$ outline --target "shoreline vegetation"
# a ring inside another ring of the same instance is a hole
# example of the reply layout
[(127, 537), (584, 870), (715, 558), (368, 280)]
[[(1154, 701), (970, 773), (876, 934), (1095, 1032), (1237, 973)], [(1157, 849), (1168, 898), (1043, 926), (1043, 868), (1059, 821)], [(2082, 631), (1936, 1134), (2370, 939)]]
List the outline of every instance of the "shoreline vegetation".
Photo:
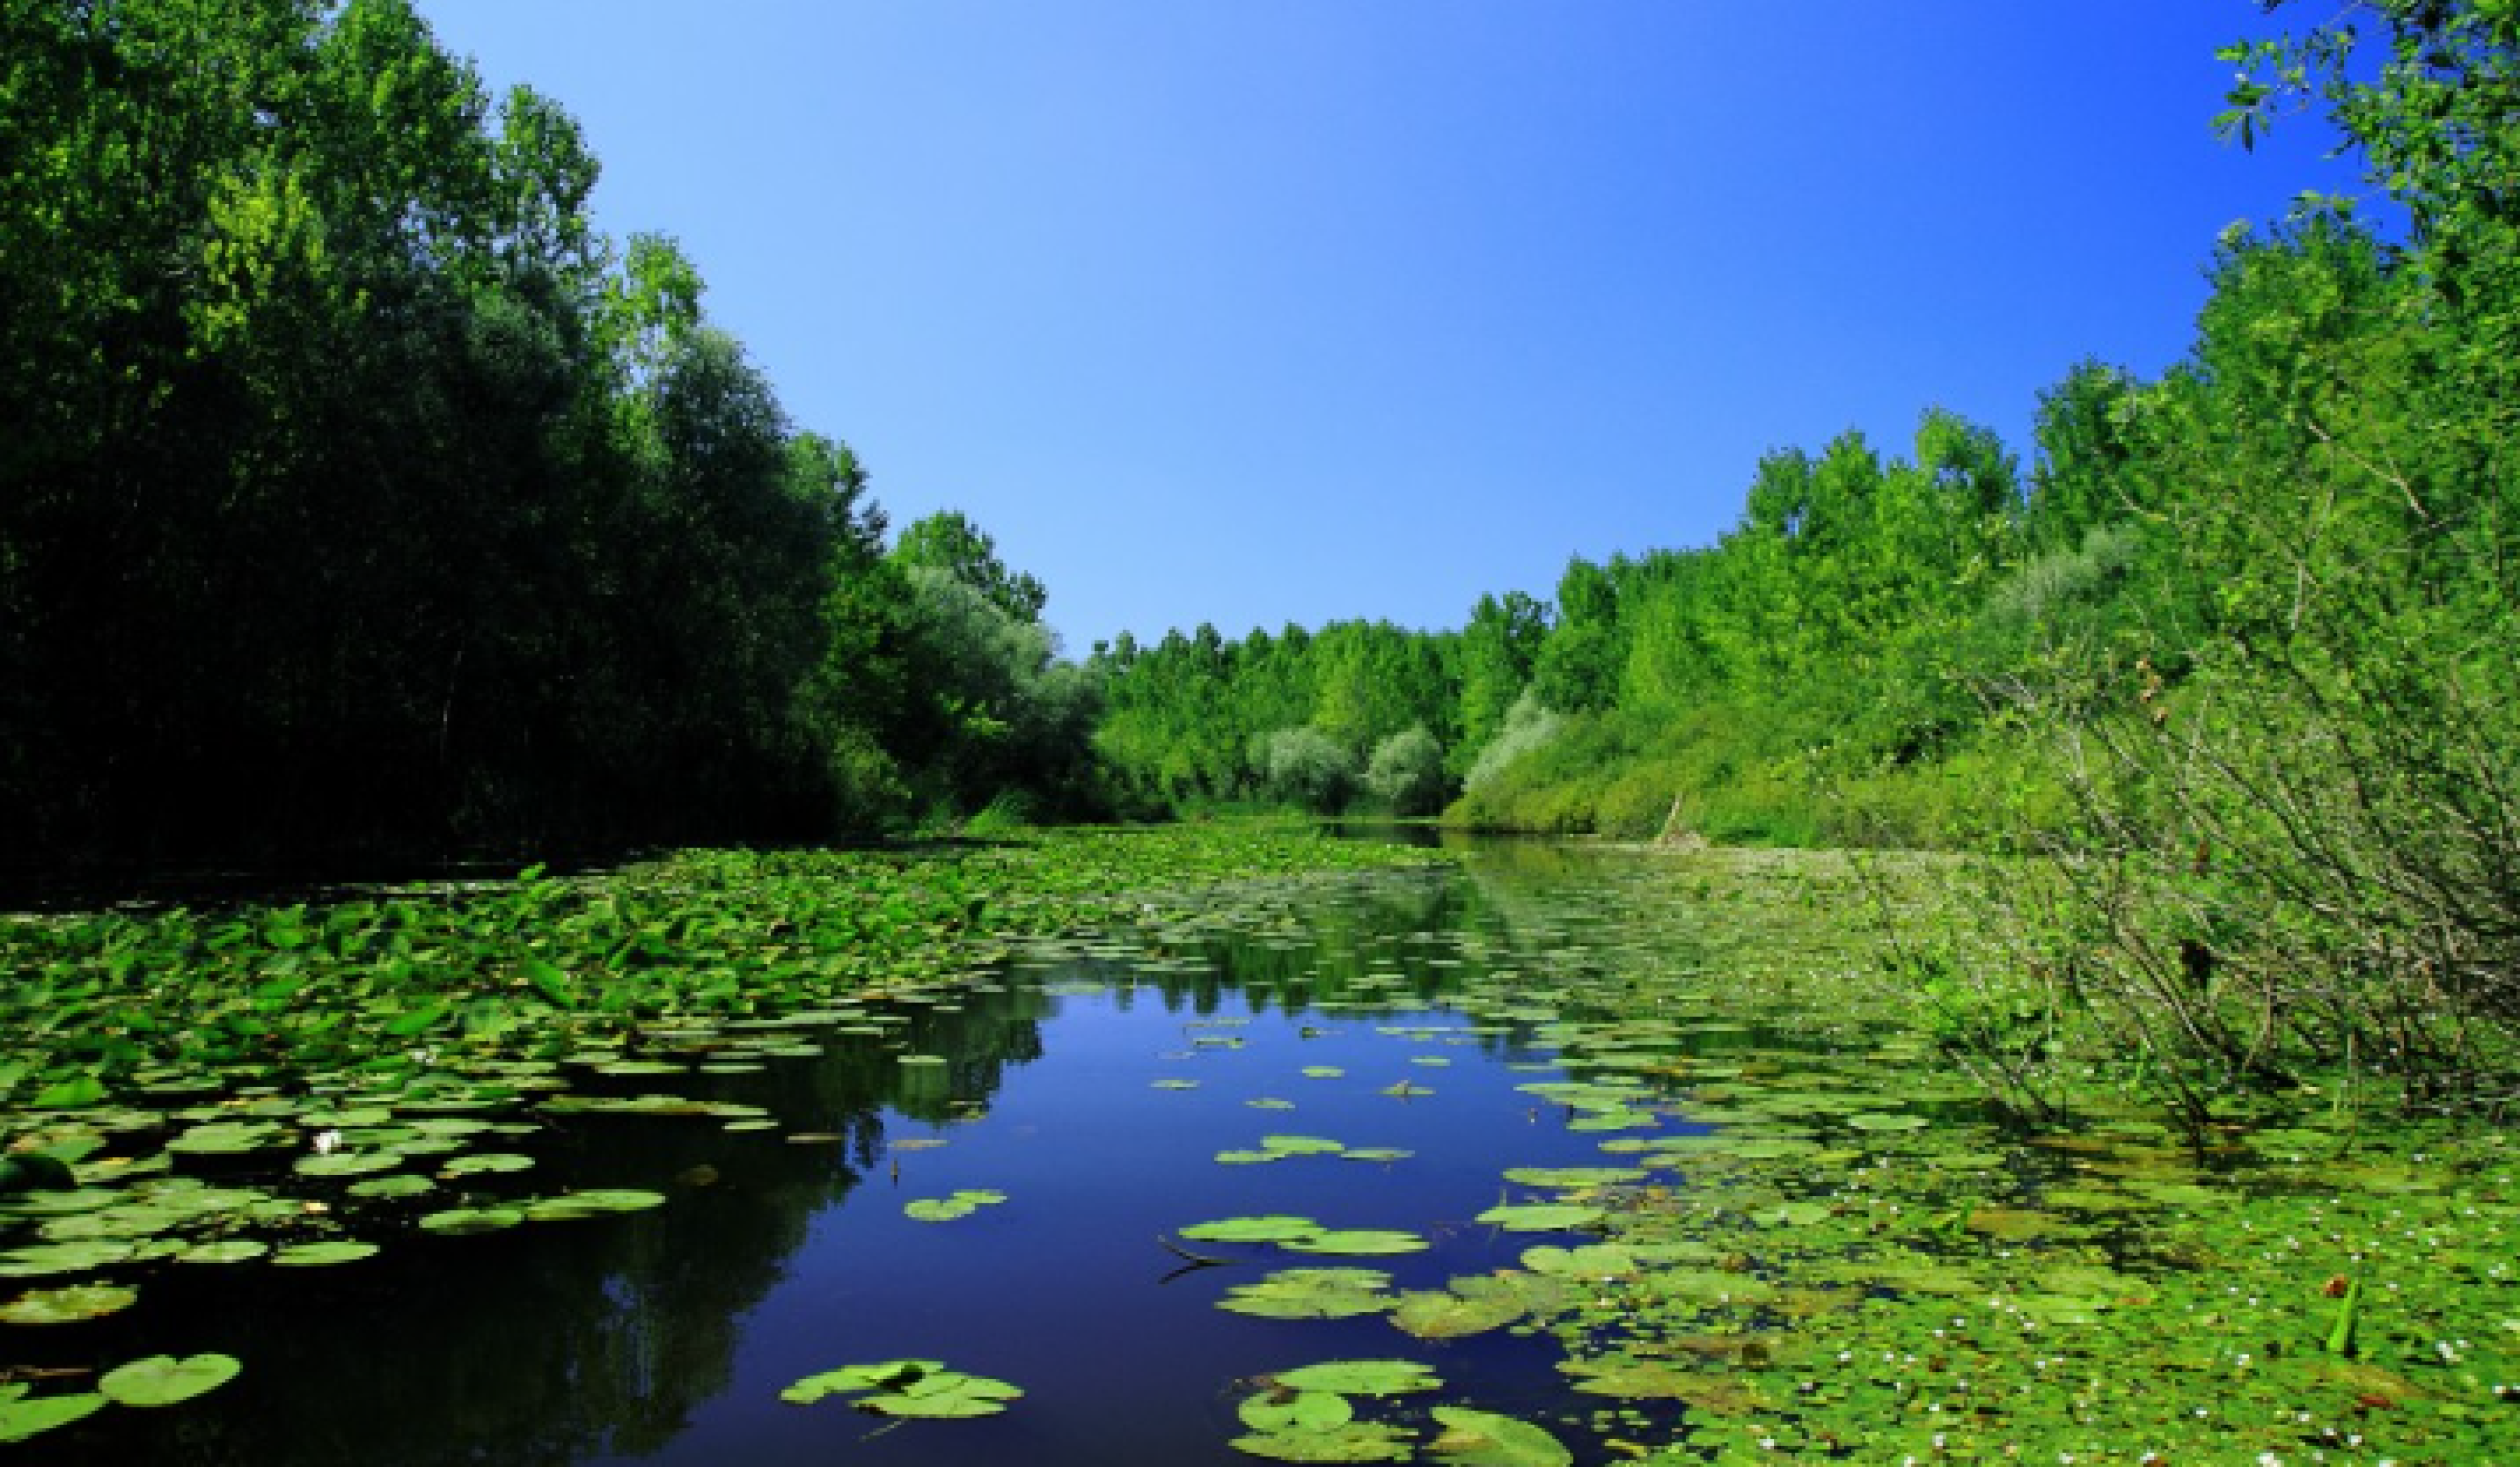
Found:
[[(1340, 1272), (1335, 1307), (1438, 1342), (1510, 1326), (1554, 1342), (1573, 1408), (1494, 1417), (1474, 1396), (1435, 1419), (1476, 1418), (1549, 1462), (1585, 1428), (1619, 1461), (1751, 1461), (1779, 1451), (2123, 1460), (2485, 1461), (2511, 1440), (2514, 1164), (2503, 1131), (2404, 1113), (2366, 1077), (2311, 1077), (2234, 1096), (2201, 1131), (2184, 1129), (2109, 1051), (2061, 1041), (2038, 1056), (2069, 1114), (2045, 1128), (1985, 1105), (1970, 1052), (1855, 913), (1890, 911), (1906, 931), (1967, 929), (1951, 856), (1511, 842), (1457, 853), (1223, 824), (1041, 833), (909, 853), (692, 852), (619, 870), (308, 905), (11, 919), (0, 939), (20, 987), (0, 1060), (11, 1137), (0, 1206), (8, 1327), (142, 1310), (159, 1269), (348, 1267), (421, 1241), (685, 1204), (633, 1185), (536, 1195), (533, 1157), (557, 1124), (772, 1129), (799, 1118), (666, 1093), (795, 1054), (810, 1037), (888, 1046), (942, 1075), (951, 1055), (913, 1050), (914, 1015), (951, 1013), (1029, 954), (1085, 954), (1213, 994), (1204, 944), (1244, 932), (1294, 976), (1305, 944), (1365, 938), (1336, 899), (1347, 883), (1436, 867), (1475, 919), (1416, 976), (1371, 972), (1391, 933), (1336, 959), (1368, 985), (1329, 1006), (1374, 1016), (1402, 989), (1449, 971), (1438, 1008), (1553, 1057), (1568, 1077), (1537, 1087), (1540, 1107), (1598, 1138), (1598, 1166), (1515, 1172), (1490, 1225), (1532, 1234), (1521, 1267), (1404, 1293)], [(1307, 1460), (1349, 1441), (1398, 1461), (1428, 1409), (1334, 1385), (1359, 1412), (1244, 1413), (1243, 1451)], [(73, 1433), (112, 1402), (72, 1368), (0, 1391), (0, 1439)], [(1234, 1272), (1231, 1308), (1305, 1320), (1328, 1274)], [(204, 1356), (127, 1365), (215, 1391), (256, 1361)], [(1410, 1103), (1441, 1106), (1441, 1076)]]
[(1570, 562), (1552, 597), (1483, 596), (1457, 632), (1352, 621), (1229, 640), (1209, 626), (1065, 656), (1041, 617), (1049, 591), (956, 511), (893, 529), (852, 449), (791, 422), (738, 341), (708, 322), (699, 268), (664, 236), (603, 237), (586, 210), (599, 163), (568, 115), (526, 86), (495, 99), (403, 0), (254, 0), (255, 23), (214, 27), (168, 0), (10, 11), (4, 94), (46, 207), (0, 211), (0, 821), (21, 884), (202, 869), (345, 871), (457, 857), (513, 867), (696, 846), (799, 846), (1264, 811), (1389, 814), (1461, 827), (1758, 845), (1966, 851), (2045, 872), (1986, 892), (1997, 941), (1903, 934), (1896, 958), (2009, 1105), (2046, 1114), (2032, 1053), (2069, 1024), (2097, 1037), (2193, 1131), (2226, 1096), (2336, 1071), (2390, 1074), (2415, 1105), (2500, 1114), (2520, 1093), (2508, 1057), (2520, 1010), (2520, 22), (2506, 6), (2388, 0), (2223, 56), (2236, 73), (2222, 129), (2242, 145), (2301, 110), (2324, 111), (2378, 201), (2305, 197), (2287, 221), (2220, 238), (2191, 352), (2155, 380), (2086, 361), (2042, 396), (2030, 457), (1940, 408), (1895, 452), (1851, 433), (1755, 465), (1737, 524), (1711, 546)]

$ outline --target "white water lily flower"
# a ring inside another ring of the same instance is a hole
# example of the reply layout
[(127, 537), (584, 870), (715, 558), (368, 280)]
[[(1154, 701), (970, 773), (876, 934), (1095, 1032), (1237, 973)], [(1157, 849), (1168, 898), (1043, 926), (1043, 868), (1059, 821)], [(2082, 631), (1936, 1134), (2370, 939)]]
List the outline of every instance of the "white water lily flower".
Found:
[(330, 1156), (342, 1145), (342, 1134), (337, 1130), (327, 1130), (317, 1134), (313, 1139), (313, 1148), (317, 1154)]

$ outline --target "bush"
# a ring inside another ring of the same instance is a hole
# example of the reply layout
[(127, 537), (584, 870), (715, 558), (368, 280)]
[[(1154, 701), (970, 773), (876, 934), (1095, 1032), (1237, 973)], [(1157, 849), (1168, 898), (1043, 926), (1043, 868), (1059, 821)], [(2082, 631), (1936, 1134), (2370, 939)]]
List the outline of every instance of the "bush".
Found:
[(1447, 790), (1441, 745), (1421, 727), (1391, 735), (1375, 747), (1365, 776), (1366, 788), (1397, 816), (1422, 816), (1441, 810)]
[(1335, 813), (1345, 806), (1357, 785), (1354, 757), (1328, 734), (1309, 727), (1276, 731), (1255, 739), (1252, 760), (1270, 798), (1318, 813)]

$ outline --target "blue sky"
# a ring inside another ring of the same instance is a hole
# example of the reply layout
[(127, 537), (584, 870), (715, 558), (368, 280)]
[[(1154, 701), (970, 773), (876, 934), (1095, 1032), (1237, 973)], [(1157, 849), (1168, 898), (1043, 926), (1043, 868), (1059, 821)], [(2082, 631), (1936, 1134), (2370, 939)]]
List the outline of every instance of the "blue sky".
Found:
[(1353, 618), (1458, 627), (1481, 593), (1551, 593), (1568, 558), (1707, 544), (1733, 522), (1758, 457), (1856, 429), (1903, 454), (1921, 411), (1938, 404), (1997, 429), (2027, 463), (2036, 394), (2087, 356), (2155, 375), (2185, 351), (2216, 235), (2234, 220), (2276, 220), (2302, 188), (2340, 186), (2323, 124), (2304, 118), (2251, 155), (2216, 141), (2208, 124), (2231, 76), (2213, 49), (2271, 26), (2249, 0), (1827, 0), (1802, 5), (1627, 0), (418, 0), (445, 47), (472, 59), (494, 89), (527, 81), (577, 116), (606, 169), (595, 206), (606, 231), (675, 236), (709, 282), (708, 314), (743, 341), (796, 422), (853, 444), (895, 524), (960, 508), (1050, 588), (1049, 618), (1080, 656), (1099, 639), (1210, 622), (1227, 634)]

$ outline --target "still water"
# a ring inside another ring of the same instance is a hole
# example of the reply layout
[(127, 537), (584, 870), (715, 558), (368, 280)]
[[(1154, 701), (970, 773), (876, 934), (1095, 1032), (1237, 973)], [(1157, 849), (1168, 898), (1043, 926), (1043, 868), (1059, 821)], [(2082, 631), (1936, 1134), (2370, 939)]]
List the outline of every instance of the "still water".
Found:
[[(1238, 1462), (1236, 1407), (1269, 1372), (1334, 1357), (1420, 1358), (1444, 1378), (1443, 1400), (1551, 1422), (1571, 1445), (1588, 1442), (1548, 1340), (1502, 1331), (1445, 1343), (1412, 1339), (1381, 1316), (1298, 1322), (1221, 1311), (1226, 1292), (1290, 1267), (1372, 1267), (1404, 1291), (1510, 1266), (1535, 1240), (1471, 1221), (1507, 1197), (1504, 1168), (1599, 1164), (1598, 1138), (1528, 1087), (1567, 1077), (1529, 1024), (1462, 1012), (1447, 1001), (1460, 985), (1562, 960), (1576, 934), (1549, 909), (1552, 890), (1588, 884), (1558, 854), (1489, 855), (1471, 871), (1359, 877), (1224, 914), (1210, 925), (1033, 949), (958, 1001), (890, 1012), (880, 1033), (818, 1035), (820, 1052), (750, 1073), (679, 1079), (676, 1093), (764, 1106), (776, 1127), (737, 1133), (706, 1117), (558, 1118), (536, 1138), (533, 1187), (648, 1187), (671, 1194), (655, 1211), (469, 1237), (411, 1236), (354, 1267), (171, 1269), (141, 1311), (66, 1329), (43, 1346), (64, 1360), (219, 1351), (248, 1362), (237, 1383), (176, 1409), (114, 1411), (13, 1449), (23, 1461), (98, 1463), (651, 1463), (1182, 1464)], [(919, 1357), (1020, 1387), (1023, 1397), (990, 1419), (887, 1422), (832, 1398), (809, 1407), (781, 1402), (783, 1387), (842, 1364)], [(1186, 1225), (1248, 1214), (1296, 1214), (1332, 1228), (1403, 1229), (1424, 1237), (1426, 1250), (1393, 1257), (1299, 1257), (1257, 1245), (1181, 1242)], [(948, 1222), (914, 1221), (904, 1207), (969, 1188), (1005, 1197)], [(1235, 1162), (1275, 1136), (1333, 1141), (1367, 1158), (1321, 1150)], [(1697, 1130), (1676, 1108), (1659, 1119), (1666, 1134)]]

